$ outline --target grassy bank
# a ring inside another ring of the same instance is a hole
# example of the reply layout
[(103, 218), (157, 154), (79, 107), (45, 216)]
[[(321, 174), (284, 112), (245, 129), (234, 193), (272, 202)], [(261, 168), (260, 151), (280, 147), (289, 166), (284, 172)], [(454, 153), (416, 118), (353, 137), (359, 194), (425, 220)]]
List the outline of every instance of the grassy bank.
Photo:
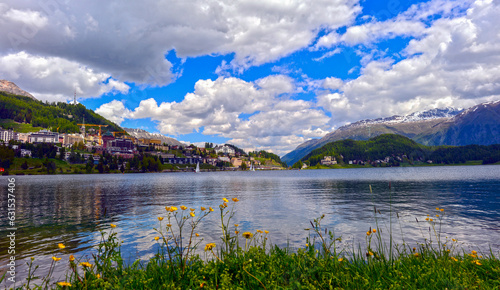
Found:
[[(37, 261), (31, 261), (31, 274), (23, 287), (30, 289), (55, 288), (94, 289), (293, 289), (482, 289), (498, 289), (500, 285), (500, 260), (492, 253), (465, 252), (460, 247), (459, 240), (441, 237), (440, 229), (446, 210), (436, 208), (435, 215), (419, 223), (431, 230), (424, 243), (413, 244), (388, 242), (377, 226), (367, 228), (365, 246), (347, 251), (338, 245), (343, 238), (321, 225), (324, 215), (312, 221), (304, 246), (298, 249), (270, 245), (267, 238), (273, 233), (263, 230), (255, 230), (251, 232), (240, 232), (240, 226), (234, 223), (233, 218), (238, 200), (234, 197), (231, 201), (224, 198), (217, 211), (220, 216), (220, 241), (208, 241), (197, 234), (197, 229), (202, 226), (204, 218), (217, 213), (210, 207), (197, 209), (184, 207), (167, 206), (165, 215), (151, 218), (157, 219), (156, 235), (150, 242), (158, 244), (158, 253), (147, 262), (137, 261), (131, 264), (124, 263), (120, 249), (119, 237), (113, 228), (121, 226), (110, 224), (108, 230), (100, 232), (102, 238), (91, 260), (83, 260), (70, 256), (69, 261), (63, 261), (55, 255), (49, 273), (38, 286), (31, 283)], [(51, 272), (58, 263), (68, 264), (67, 281), (51, 281)], [(58, 244), (60, 254), (68, 250), (63, 244)]]

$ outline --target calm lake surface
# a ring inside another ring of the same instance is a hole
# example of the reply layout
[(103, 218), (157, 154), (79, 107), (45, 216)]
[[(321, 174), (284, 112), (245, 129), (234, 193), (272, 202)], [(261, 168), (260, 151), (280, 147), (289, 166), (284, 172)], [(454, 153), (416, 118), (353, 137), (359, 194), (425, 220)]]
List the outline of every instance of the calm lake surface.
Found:
[[(37, 274), (47, 271), (53, 255), (63, 258), (56, 269), (55, 279), (64, 277), (67, 266), (67, 259), (71, 253), (77, 257), (89, 256), (100, 237), (99, 230), (109, 230), (109, 223), (115, 223), (119, 238), (123, 241), (122, 251), (127, 260), (147, 259), (157, 252), (154, 227), (159, 225), (157, 216), (165, 216), (165, 206), (180, 205), (196, 208), (212, 206), (216, 211), (204, 220), (197, 232), (205, 239), (201, 244), (220, 241), (220, 235), (218, 206), (224, 198), (237, 197), (240, 201), (235, 206), (234, 223), (240, 224), (240, 231), (268, 230), (270, 242), (283, 246), (303, 247), (309, 233), (303, 229), (310, 227), (309, 221), (325, 214), (323, 225), (343, 238), (342, 247), (349, 250), (365, 242), (366, 231), (376, 226), (374, 206), (381, 212), (376, 214), (382, 234), (388, 234), (392, 230), (397, 243), (401, 243), (403, 238), (413, 246), (433, 236), (425, 219), (428, 213), (436, 222), (436, 207), (445, 209), (442, 221), (442, 237), (455, 238), (464, 250), (481, 250), (485, 253), (491, 248), (498, 257), (500, 249), (500, 166), (482, 166), (395, 168), (245, 172), (169, 173), (149, 174), (16, 176), (16, 249), (17, 281), (26, 278), (26, 262), (32, 256), (40, 267)], [(7, 250), (9, 245), (7, 227), (7, 177), (0, 177), (2, 224), (0, 235), (0, 268), (3, 275), (9, 256)], [(57, 248), (57, 243), (64, 243), (67, 247), (62, 251)]]

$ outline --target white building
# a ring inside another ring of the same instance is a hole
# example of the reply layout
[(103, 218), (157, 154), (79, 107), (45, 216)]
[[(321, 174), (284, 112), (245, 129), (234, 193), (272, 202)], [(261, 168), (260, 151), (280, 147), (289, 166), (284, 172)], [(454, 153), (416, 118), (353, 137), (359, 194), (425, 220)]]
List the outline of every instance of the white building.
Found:
[(18, 133), (12, 130), (8, 130), (0, 129), (0, 140), (7, 142), (8, 142), (11, 140), (18, 140)]
[(219, 145), (215, 147), (214, 150), (217, 154), (221, 153), (226, 154), (235, 154), (235, 150), (231, 147), (226, 145)]
[(42, 130), (36, 133), (32, 133), (29, 137), (29, 143), (58, 143), (59, 141), (59, 134), (55, 132), (51, 132), (46, 130)]

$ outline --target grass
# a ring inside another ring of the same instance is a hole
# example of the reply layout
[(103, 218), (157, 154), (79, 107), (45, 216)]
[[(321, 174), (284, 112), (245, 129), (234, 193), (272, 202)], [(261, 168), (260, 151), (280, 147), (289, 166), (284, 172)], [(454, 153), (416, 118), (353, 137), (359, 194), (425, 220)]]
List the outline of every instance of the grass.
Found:
[(15, 132), (23, 133), (38, 132), (45, 128), (39, 127), (34, 127), (30, 124), (26, 124), (15, 122), (14, 120), (8, 119), (0, 119), (0, 127), (2, 127), (6, 129), (12, 128)]
[[(280, 247), (267, 244), (269, 231), (239, 232), (239, 224), (231, 224), (238, 200), (234, 198), (231, 202), (225, 198), (219, 208), (221, 237), (219, 242), (213, 241), (207, 243), (195, 232), (208, 215), (215, 214), (212, 208), (194, 208), (167, 206), (165, 216), (153, 217), (158, 220), (157, 233), (152, 242), (158, 244), (159, 252), (147, 262), (137, 261), (129, 265), (125, 264), (121, 254), (119, 238), (114, 230), (118, 225), (109, 224), (109, 229), (101, 232), (101, 240), (91, 260), (86, 261), (70, 256), (69, 261), (60, 262), (56, 255), (52, 259), (49, 274), (41, 280), (41, 285), (31, 285), (36, 271), (33, 258), (29, 264), (30, 272), (23, 287), (27, 289), (63, 288), (86, 289), (300, 289), (494, 289), (500, 288), (500, 260), (492, 253), (466, 252), (460, 249), (457, 240), (442, 240), (440, 230), (445, 210), (437, 208), (435, 221), (429, 216), (423, 224), (433, 229), (425, 242), (410, 246), (403, 241), (400, 245), (385, 242), (385, 237), (377, 227), (367, 229), (365, 246), (350, 250), (342, 249), (338, 244), (343, 239), (332, 231), (328, 231), (321, 223), (324, 215), (312, 221), (308, 236), (303, 247), (293, 250), (289, 247)], [(68, 263), (67, 281), (52, 281), (50, 275), (57, 263)], [(59, 244), (60, 251), (64, 251), (65, 245)]]

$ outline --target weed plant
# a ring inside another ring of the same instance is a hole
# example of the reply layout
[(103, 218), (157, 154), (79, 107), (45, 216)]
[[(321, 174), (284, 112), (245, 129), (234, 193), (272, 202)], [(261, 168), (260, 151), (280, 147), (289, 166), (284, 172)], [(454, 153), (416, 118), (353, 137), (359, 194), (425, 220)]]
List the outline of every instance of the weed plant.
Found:
[[(394, 244), (391, 237), (388, 245), (377, 225), (366, 232), (366, 244), (350, 251), (343, 249), (338, 245), (343, 239), (322, 225), (324, 215), (312, 221), (304, 247), (294, 249), (267, 244), (269, 232), (260, 230), (240, 233), (238, 224), (232, 224), (237, 198), (230, 200), (224, 198), (219, 207), (221, 236), (219, 241), (203, 243), (203, 239), (196, 231), (203, 219), (215, 211), (212, 207), (196, 209), (183, 206), (167, 206), (165, 216), (158, 217), (157, 235), (153, 241), (159, 245), (159, 252), (147, 262), (137, 261), (129, 265), (124, 263), (117, 234), (114, 229), (117, 225), (111, 224), (109, 229), (101, 232), (101, 240), (91, 260), (82, 262), (71, 255), (68, 262), (68, 269), (65, 281), (51, 281), (51, 275), (56, 263), (62, 263), (58, 257), (53, 256), (49, 273), (42, 279), (40, 285), (32, 285), (37, 267), (33, 265), (33, 259), (28, 263), (29, 274), (25, 284), (18, 289), (45, 289), (49, 288), (66, 289), (280, 289), (500, 289), (500, 261), (491, 250), (487, 253), (469, 252), (460, 249), (457, 240), (442, 239), (440, 231), (444, 209), (436, 208), (436, 214), (421, 222), (432, 229), (430, 237), (422, 243), (411, 246), (404, 241), (401, 245)], [(64, 245), (59, 243), (58, 248), (64, 249)]]

